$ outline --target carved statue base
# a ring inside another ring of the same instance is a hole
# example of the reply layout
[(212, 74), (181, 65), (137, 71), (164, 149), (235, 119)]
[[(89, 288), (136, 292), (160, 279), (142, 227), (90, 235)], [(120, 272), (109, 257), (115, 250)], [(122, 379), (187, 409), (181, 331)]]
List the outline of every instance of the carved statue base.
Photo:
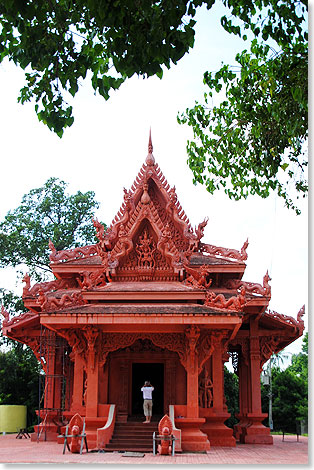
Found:
[[(57, 412), (48, 411), (44, 416), (42, 410), (40, 417), (42, 421), (39, 425), (34, 425), (34, 433), (31, 434), (31, 441), (36, 442), (37, 440), (42, 441), (56, 441), (58, 434), (59, 434), (58, 429), (58, 425), (56, 424), (57, 416)], [(37, 416), (38, 414), (38, 410), (36, 410)]]
[(201, 426), (201, 431), (205, 433), (207, 436), (211, 446), (217, 446), (236, 447), (236, 440), (233, 434), (233, 429), (228, 427), (223, 423), (230, 417), (230, 413), (224, 412), (216, 413), (211, 409), (204, 409), (200, 408), (200, 416), (204, 417), (206, 420), (205, 424)]
[(205, 418), (176, 418), (175, 423), (177, 428), (181, 429), (181, 445), (183, 451), (196, 452), (204, 452), (210, 450), (210, 444), (207, 435), (200, 429), (205, 422)]
[(236, 425), (237, 429), (237, 433), (239, 437), (240, 443), (253, 444), (273, 444), (273, 438), (270, 433), (270, 429), (262, 424), (262, 421), (268, 416), (267, 413), (262, 413), (257, 415), (252, 413), (248, 413), (245, 417), (242, 417), (241, 421)]

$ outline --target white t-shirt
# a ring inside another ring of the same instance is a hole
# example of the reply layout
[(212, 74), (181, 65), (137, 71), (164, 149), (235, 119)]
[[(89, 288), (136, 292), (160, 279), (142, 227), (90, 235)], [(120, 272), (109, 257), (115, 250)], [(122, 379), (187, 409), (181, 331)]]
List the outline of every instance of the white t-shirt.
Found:
[(143, 393), (143, 399), (152, 399), (152, 393), (154, 389), (154, 387), (150, 386), (143, 386), (141, 389), (141, 390)]

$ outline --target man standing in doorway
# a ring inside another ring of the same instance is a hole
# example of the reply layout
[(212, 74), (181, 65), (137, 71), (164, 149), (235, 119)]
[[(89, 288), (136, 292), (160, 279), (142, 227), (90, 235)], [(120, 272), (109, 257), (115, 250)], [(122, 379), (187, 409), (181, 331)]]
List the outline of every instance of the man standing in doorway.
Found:
[(152, 408), (153, 404), (152, 399), (152, 393), (154, 389), (154, 388), (150, 383), (149, 381), (145, 381), (144, 386), (140, 389), (143, 393), (143, 401), (144, 399), (143, 406), (145, 418), (144, 424), (145, 423), (150, 423), (152, 415)]

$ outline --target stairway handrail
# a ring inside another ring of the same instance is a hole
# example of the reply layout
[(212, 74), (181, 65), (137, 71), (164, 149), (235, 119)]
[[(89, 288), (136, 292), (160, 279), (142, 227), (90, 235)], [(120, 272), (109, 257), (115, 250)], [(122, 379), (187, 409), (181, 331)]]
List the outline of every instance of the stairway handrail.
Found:
[(116, 406), (115, 404), (111, 404), (109, 409), (108, 418), (106, 423), (102, 428), (98, 428), (97, 431), (97, 448), (99, 449), (104, 448), (107, 443), (109, 443), (110, 440), (112, 436), (114, 430), (116, 418)]
[(169, 416), (172, 423), (173, 428), (172, 433), (175, 436), (176, 440), (176, 448), (177, 452), (181, 452), (182, 451), (181, 444), (181, 429), (176, 428), (175, 423), (175, 405), (169, 405)]

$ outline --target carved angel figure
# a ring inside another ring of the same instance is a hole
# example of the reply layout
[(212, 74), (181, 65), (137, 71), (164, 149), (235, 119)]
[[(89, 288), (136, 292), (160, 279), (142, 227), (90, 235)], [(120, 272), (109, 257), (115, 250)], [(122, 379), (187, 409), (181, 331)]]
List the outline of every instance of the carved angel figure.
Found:
[(200, 379), (199, 392), (199, 406), (203, 407), (204, 408), (209, 408), (211, 405), (213, 397), (212, 391), (213, 389), (213, 384), (209, 376), (207, 369), (205, 367), (204, 372), (204, 376)]
[(126, 188), (123, 188), (124, 194), (124, 202), (125, 206), (124, 210), (126, 214), (127, 212), (127, 217), (125, 221), (123, 222), (125, 223), (127, 222), (133, 213), (135, 209), (135, 205), (133, 195), (131, 191), (127, 191)]
[(172, 203), (175, 204), (177, 202), (177, 198), (176, 189), (174, 185), (169, 191), (169, 196)]
[(205, 265), (201, 266), (200, 271), (197, 270), (189, 267), (185, 265), (184, 267), (185, 269), (190, 275), (184, 282), (186, 284), (191, 285), (198, 288), (205, 289), (209, 288), (212, 283), (212, 279), (208, 279), (208, 277), (209, 271), (207, 266)]
[(143, 236), (139, 238), (139, 242), (136, 247), (136, 251), (138, 256), (138, 266), (141, 268), (151, 269), (155, 267), (154, 252), (156, 251), (156, 247), (152, 238), (153, 237), (149, 237), (147, 230), (145, 230)]

